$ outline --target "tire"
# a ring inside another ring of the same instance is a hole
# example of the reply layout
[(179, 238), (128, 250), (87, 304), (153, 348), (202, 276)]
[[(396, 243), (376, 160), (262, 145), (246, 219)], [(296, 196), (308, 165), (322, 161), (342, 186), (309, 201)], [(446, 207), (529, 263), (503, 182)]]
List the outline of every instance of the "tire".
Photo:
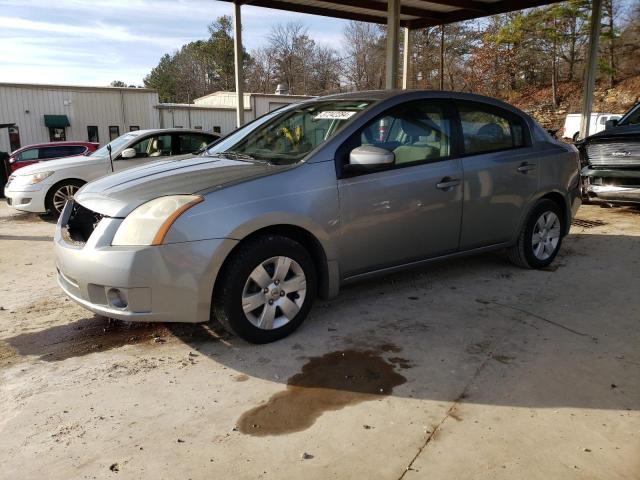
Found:
[[(556, 202), (548, 199), (541, 199), (534, 207), (530, 213), (519, 235), (516, 243), (506, 251), (510, 261), (521, 268), (539, 269), (544, 268), (552, 263), (560, 249), (565, 228), (564, 221), (564, 216), (560, 207)], [(547, 224), (555, 218), (550, 228), (541, 229), (541, 225)], [(541, 242), (534, 243), (534, 233)]]
[(64, 180), (54, 185), (54, 186), (49, 190), (45, 199), (45, 206), (48, 212), (55, 217), (58, 217), (61, 213), (64, 203), (60, 203), (62, 197), (69, 197), (76, 193), (79, 188), (83, 186), (85, 182), (78, 180)]
[[(225, 263), (214, 288), (212, 306), (213, 317), (222, 324), (225, 329), (249, 342), (259, 344), (268, 343), (288, 336), (303, 322), (311, 308), (316, 292), (317, 279), (314, 263), (308, 251), (300, 244), (284, 236), (269, 234), (249, 240), (238, 248)], [(286, 283), (289, 288), (282, 288)]]

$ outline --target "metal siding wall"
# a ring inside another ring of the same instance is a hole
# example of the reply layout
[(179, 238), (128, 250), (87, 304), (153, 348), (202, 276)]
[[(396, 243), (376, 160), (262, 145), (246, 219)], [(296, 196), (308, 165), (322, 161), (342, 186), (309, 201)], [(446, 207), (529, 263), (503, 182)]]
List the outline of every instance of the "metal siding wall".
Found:
[[(71, 125), (66, 130), (67, 140), (84, 141), (88, 140), (87, 125), (98, 125), (100, 144), (108, 143), (109, 136), (108, 127), (112, 125), (119, 126), (121, 135), (128, 131), (130, 125), (137, 125), (142, 128), (159, 128), (158, 113), (154, 107), (158, 102), (157, 92), (138, 91), (124, 91), (125, 109), (127, 121), (125, 126), (122, 117), (122, 105), (120, 97), (120, 90), (101, 90), (79, 89), (71, 87), (41, 87), (33, 86), (25, 87), (0, 85), (0, 123), (15, 123), (19, 129), (21, 146), (49, 141), (49, 134), (44, 122), (44, 114), (63, 114), (68, 116)], [(9, 151), (8, 129), (0, 129), (0, 151)], [(70, 104), (65, 107), (64, 100), (69, 100)]]
[(223, 135), (235, 130), (235, 110), (209, 109), (190, 109), (187, 107), (176, 107), (172, 108), (165, 108), (159, 109), (163, 118), (163, 128), (170, 128), (180, 126), (184, 128), (189, 128), (189, 109), (191, 117), (191, 128), (201, 126), (203, 131), (207, 132), (211, 132), (214, 126), (219, 126)]

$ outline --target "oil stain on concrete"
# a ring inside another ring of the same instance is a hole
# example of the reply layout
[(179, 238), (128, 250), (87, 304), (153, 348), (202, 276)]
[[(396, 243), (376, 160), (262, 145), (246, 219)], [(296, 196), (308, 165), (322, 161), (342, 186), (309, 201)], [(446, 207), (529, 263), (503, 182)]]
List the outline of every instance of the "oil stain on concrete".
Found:
[(267, 402), (244, 413), (237, 422), (237, 429), (246, 434), (257, 436), (282, 435), (307, 429), (326, 411), (333, 411), (391, 394), (394, 388), (406, 382), (406, 378), (395, 371), (394, 365), (386, 361), (377, 350), (344, 350), (328, 353), (320, 357), (313, 357), (303, 366), (302, 371), (288, 380), (286, 390), (273, 395)]

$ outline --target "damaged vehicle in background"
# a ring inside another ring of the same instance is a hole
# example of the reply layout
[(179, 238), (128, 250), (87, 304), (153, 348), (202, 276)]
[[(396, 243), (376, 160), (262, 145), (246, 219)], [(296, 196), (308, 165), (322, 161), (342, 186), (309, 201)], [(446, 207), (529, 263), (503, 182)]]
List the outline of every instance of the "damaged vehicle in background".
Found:
[(545, 268), (555, 259), (581, 200), (577, 149), (551, 138), (530, 116), (501, 101), (465, 93), (416, 91), (373, 91), (322, 97), (273, 111), (213, 144), (203, 156), (145, 165), (86, 184), (64, 208), (54, 238), (58, 283), (69, 297), (95, 313), (123, 320), (174, 322), (208, 322), (212, 317), (249, 342), (266, 343), (289, 335), (304, 321), (316, 296), (334, 298), (343, 284), (445, 258), (504, 249), (513, 263), (525, 268)]
[(576, 145), (580, 153), (582, 166), (583, 190), (584, 199), (591, 202), (605, 204), (633, 204), (640, 205), (640, 102), (633, 107), (619, 120), (611, 120), (607, 122), (607, 128), (603, 131), (588, 137)]

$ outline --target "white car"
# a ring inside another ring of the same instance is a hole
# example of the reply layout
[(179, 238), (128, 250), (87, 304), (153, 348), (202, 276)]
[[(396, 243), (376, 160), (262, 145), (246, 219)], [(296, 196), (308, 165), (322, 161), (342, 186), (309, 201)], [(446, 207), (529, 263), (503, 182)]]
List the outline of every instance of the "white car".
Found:
[[(606, 121), (620, 119), (623, 115), (608, 113), (592, 113), (589, 124), (589, 131), (587, 136), (603, 131), (606, 127)], [(566, 117), (564, 126), (563, 137), (577, 141), (580, 134), (581, 118), (581, 114), (568, 114)]]
[(49, 212), (58, 216), (67, 200), (71, 198), (81, 186), (100, 177), (148, 162), (171, 159), (181, 155), (191, 156), (219, 138), (217, 134), (206, 133), (201, 131), (176, 128), (133, 131), (122, 135), (89, 156), (71, 157), (39, 163), (22, 168), (10, 176), (4, 190), (8, 205), (19, 210), (38, 213)]

